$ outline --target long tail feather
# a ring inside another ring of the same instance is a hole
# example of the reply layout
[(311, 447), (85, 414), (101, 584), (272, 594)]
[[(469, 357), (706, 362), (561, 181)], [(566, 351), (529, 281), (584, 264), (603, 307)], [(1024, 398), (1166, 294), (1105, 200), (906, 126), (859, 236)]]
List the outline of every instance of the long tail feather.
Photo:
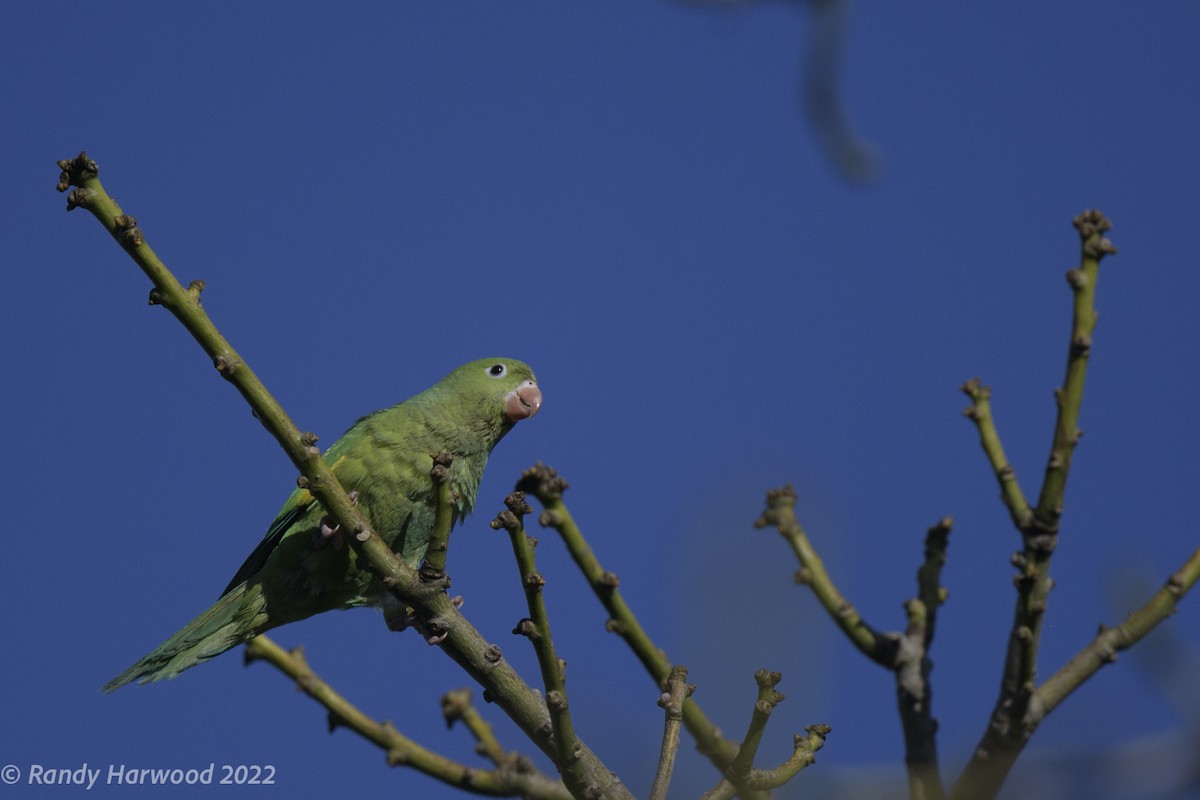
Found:
[(172, 678), (189, 668), (218, 655), (239, 644), (246, 642), (269, 627), (265, 601), (259, 584), (242, 583), (233, 587), (213, 605), (132, 666), (102, 686), (103, 692), (109, 692), (135, 681), (145, 683)]

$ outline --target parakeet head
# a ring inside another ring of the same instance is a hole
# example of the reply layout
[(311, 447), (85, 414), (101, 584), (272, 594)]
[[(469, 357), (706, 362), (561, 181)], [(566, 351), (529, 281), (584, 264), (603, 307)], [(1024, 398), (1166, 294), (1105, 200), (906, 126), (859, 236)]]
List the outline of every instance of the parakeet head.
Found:
[(505, 358), (488, 358), (470, 362), (456, 369), (440, 381), (436, 388), (450, 393), (470, 412), (485, 418), (499, 418), (505, 428), (537, 414), (542, 404), (542, 396), (532, 369), (521, 361)]

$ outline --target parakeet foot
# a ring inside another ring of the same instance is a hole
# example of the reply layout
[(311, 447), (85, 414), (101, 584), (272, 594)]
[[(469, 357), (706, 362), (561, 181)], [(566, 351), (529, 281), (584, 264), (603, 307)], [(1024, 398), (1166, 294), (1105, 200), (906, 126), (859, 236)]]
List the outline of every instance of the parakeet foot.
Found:
[[(389, 597), (382, 602), (385, 623), (389, 629), (395, 632), (399, 632), (412, 628), (418, 631), (427, 644), (434, 645), (441, 643), (448, 636), (448, 631), (442, 625), (435, 623), (427, 623), (419, 618), (412, 609)], [(462, 604), (462, 597), (453, 597), (450, 602), (457, 608)]]
[(411, 627), (419, 632), (423, 639), (431, 646), (441, 643), (448, 635), (448, 630), (435, 631), (415, 614), (412, 609), (407, 609), (405, 614), (389, 618), (385, 617), (385, 621), (389, 629), (395, 632), (401, 632)]
[[(343, 548), (344, 543), (341, 537), (337, 535), (340, 530), (340, 524), (336, 522), (326, 514), (321, 520), (318, 533), (314, 535), (312, 545), (314, 549), (321, 549), (330, 544), (335, 550)], [(356, 505), (359, 496), (357, 491), (349, 491), (348, 496), (352, 504)]]

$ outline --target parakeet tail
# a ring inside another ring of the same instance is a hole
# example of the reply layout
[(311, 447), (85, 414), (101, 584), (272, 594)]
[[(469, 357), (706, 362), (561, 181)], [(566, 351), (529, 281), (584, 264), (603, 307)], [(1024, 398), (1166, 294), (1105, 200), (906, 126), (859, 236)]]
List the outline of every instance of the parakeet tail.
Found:
[(102, 686), (103, 692), (110, 692), (135, 681), (144, 683), (173, 678), (185, 670), (220, 654), (237, 645), (245, 642), (272, 626), (268, 622), (265, 599), (257, 582), (250, 584), (244, 582), (233, 587), (213, 605), (132, 666)]

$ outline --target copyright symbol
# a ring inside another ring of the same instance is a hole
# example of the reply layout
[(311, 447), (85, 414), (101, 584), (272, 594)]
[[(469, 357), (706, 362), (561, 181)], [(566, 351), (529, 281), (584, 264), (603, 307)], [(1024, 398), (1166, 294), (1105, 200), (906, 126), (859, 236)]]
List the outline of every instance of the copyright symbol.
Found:
[(20, 770), (17, 766), (10, 764), (0, 769), (0, 780), (9, 785), (17, 783), (20, 779)]

